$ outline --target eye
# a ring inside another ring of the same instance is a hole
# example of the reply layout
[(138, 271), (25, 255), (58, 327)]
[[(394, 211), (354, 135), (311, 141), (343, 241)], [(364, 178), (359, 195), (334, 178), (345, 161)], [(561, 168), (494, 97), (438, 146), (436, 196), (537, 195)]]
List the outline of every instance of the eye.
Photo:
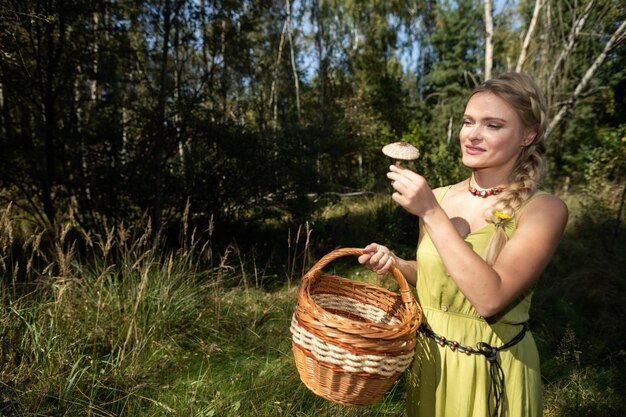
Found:
[(497, 130), (501, 128), (502, 126), (498, 124), (489, 124), (488, 126), (490, 129)]
[(463, 121), (463, 125), (466, 126), (471, 126), (473, 122), (471, 120), (465, 119)]

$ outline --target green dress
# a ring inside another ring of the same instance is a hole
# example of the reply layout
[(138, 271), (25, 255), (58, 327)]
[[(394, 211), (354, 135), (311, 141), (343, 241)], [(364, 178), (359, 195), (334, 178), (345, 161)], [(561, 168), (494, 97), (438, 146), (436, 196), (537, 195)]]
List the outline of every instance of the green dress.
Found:
[[(441, 345), (432, 338), (419, 331), (415, 358), (407, 377), (407, 417), (489, 417), (496, 406), (493, 394), (489, 395), (491, 383), (489, 364), (485, 356), (478, 354), (468, 354)], [(486, 320), (479, 315), (448, 274), (434, 245), (424, 230), (424, 235), (417, 250), (417, 298), (423, 310), (423, 321), (433, 332), (446, 338), (474, 348), (480, 342), (485, 342), (494, 347), (502, 346), (517, 335), (528, 320), (532, 294), (532, 288), (497, 316)], [(542, 415), (542, 392), (539, 355), (531, 332), (527, 332), (522, 340), (510, 348), (500, 351), (497, 357), (504, 373), (506, 405), (506, 417), (534, 417)], [(468, 235), (465, 240), (477, 253), (484, 257), (485, 249), (496, 226), (489, 224), (483, 228)], [(504, 228), (509, 237), (515, 229), (515, 215)], [(449, 187), (438, 196), (438, 201), (442, 200)]]

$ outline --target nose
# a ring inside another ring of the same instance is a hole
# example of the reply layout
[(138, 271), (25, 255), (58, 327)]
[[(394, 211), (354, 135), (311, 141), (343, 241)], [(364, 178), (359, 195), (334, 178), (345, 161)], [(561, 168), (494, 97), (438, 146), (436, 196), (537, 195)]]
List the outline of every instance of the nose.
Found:
[(468, 141), (474, 142), (481, 141), (482, 139), (481, 130), (479, 124), (475, 123), (473, 124), (464, 126), (463, 131), (465, 139), (470, 140)]

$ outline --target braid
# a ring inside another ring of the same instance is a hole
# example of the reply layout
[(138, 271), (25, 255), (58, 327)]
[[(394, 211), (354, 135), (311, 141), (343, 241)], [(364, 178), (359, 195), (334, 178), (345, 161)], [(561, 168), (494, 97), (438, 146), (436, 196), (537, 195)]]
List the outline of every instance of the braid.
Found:
[[(514, 217), (516, 210), (537, 191), (544, 171), (544, 154), (546, 149), (544, 141), (544, 135), (547, 124), (545, 101), (541, 92), (531, 78), (521, 73), (505, 73), (487, 81), (475, 89), (472, 95), (481, 92), (490, 92), (496, 94), (514, 107), (524, 127), (535, 131), (535, 136), (531, 143), (523, 148), (519, 155), (510, 178), (510, 184), (505, 191), (500, 194), (498, 200), (485, 213), (485, 218), (488, 222), (496, 224), (496, 231), (493, 235), (487, 247), (485, 259), (492, 266), (508, 238), (503, 226)], [(505, 213), (506, 220), (496, 216), (496, 212)]]
[[(498, 211), (505, 213), (510, 217), (505, 222), (513, 218), (516, 211), (527, 199), (535, 193), (538, 188), (543, 169), (543, 160), (542, 155), (538, 150), (536, 145), (531, 145), (524, 149), (518, 160), (518, 164), (511, 177), (511, 182), (509, 187), (501, 194), (499, 199), (495, 203), (485, 214), (486, 220), (491, 223), (495, 223), (499, 225), (491, 238), (486, 251), (486, 261), (491, 265), (493, 264), (508, 239), (503, 227), (500, 227), (499, 220), (494, 213)], [(529, 154), (525, 157), (524, 158), (524, 154)]]

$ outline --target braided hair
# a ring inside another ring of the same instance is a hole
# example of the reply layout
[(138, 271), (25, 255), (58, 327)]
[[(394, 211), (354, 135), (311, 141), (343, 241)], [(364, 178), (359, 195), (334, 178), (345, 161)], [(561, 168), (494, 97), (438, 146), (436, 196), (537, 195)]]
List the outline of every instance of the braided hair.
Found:
[(496, 230), (487, 246), (486, 261), (492, 266), (508, 238), (504, 230), (504, 225), (513, 218), (515, 211), (531, 196), (536, 192), (544, 172), (544, 156), (546, 149), (544, 138), (547, 125), (546, 105), (542, 92), (531, 78), (523, 73), (507, 72), (488, 80), (474, 89), (467, 100), (477, 93), (492, 93), (509, 103), (515, 110), (526, 132), (533, 131), (535, 135), (531, 143), (522, 148), (510, 177), (510, 184), (499, 196), (492, 207), (485, 212), (485, 218), (488, 222), (496, 224)]

